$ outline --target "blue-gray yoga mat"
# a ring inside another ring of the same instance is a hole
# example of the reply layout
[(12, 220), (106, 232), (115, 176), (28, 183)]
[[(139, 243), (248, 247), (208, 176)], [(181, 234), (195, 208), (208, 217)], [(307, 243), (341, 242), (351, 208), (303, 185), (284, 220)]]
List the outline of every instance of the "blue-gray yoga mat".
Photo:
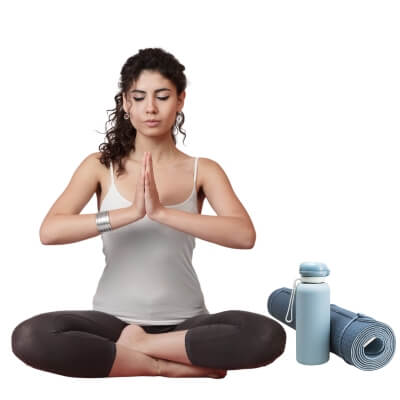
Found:
[[(375, 370), (384, 367), (393, 357), (395, 350), (395, 336), (393, 330), (387, 325), (363, 314), (349, 311), (331, 303), (330, 308), (331, 313), (330, 336), (330, 351), (342, 358), (349, 364), (354, 366), (362, 370)], [(287, 323), (285, 319), (292, 290), (288, 288), (280, 288), (271, 293), (268, 299), (267, 307), (270, 314), (283, 323), (296, 330), (296, 314), (295, 301), (293, 301), (293, 322)]]

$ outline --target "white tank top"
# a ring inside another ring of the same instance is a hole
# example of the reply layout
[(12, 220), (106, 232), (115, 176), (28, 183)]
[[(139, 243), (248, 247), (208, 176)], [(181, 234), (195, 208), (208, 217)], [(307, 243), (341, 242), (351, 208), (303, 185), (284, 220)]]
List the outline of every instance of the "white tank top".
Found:
[[(111, 314), (128, 323), (143, 325), (169, 325), (178, 324), (188, 318), (209, 312), (205, 304), (201, 287), (192, 263), (192, 256), (195, 245), (195, 237), (186, 233), (152, 220), (147, 215), (141, 219), (117, 229), (101, 234), (106, 264), (93, 299), (93, 309)], [(119, 193), (114, 183), (112, 162), (110, 168), (111, 181), (110, 188), (101, 204), (100, 211), (117, 209), (130, 206), (132, 204)], [(194, 160), (194, 183), (192, 192), (186, 200), (178, 204), (164, 206), (168, 208), (173, 208), (192, 213), (198, 213), (196, 182), (198, 157)]]

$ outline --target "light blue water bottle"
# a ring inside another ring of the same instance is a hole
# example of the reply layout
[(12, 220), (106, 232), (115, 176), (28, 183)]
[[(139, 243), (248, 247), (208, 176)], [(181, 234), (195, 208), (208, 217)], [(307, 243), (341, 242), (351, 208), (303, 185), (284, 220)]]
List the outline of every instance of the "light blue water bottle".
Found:
[[(329, 360), (330, 348), (330, 290), (328, 284), (324, 282), (326, 277), (330, 272), (325, 264), (317, 262), (305, 262), (300, 265), (300, 272), (301, 278), (295, 280), (285, 320), (290, 323), (293, 319), (293, 298), (295, 302), (296, 330), (296, 358), (299, 363), (310, 365), (316, 365), (324, 363)], [(291, 313), (290, 321), (288, 319), (289, 310)], [(297, 281), (302, 281), (297, 286)]]

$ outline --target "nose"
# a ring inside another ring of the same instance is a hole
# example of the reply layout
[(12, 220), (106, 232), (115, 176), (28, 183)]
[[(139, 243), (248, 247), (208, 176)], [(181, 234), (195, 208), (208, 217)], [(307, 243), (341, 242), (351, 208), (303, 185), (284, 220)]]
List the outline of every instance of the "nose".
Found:
[(146, 111), (149, 113), (154, 113), (156, 110), (155, 99), (154, 99), (150, 96), (149, 95), (146, 105)]

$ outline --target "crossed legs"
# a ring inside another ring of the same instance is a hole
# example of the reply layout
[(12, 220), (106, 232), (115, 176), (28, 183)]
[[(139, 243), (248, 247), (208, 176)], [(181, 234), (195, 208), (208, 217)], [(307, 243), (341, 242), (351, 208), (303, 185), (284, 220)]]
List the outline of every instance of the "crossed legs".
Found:
[(171, 332), (154, 334), (146, 333), (143, 328), (137, 325), (128, 325), (122, 332), (117, 342), (154, 358), (168, 360), (191, 366), (194, 365), (207, 368), (215, 368), (216, 372), (225, 375), (227, 369), (240, 369), (260, 367), (271, 363), (284, 352), (286, 337), (284, 329), (275, 321), (263, 315), (241, 310), (231, 310), (213, 314), (205, 314), (190, 318), (175, 327)]
[(12, 332), (12, 349), (15, 355), (27, 364), (35, 368), (67, 376), (80, 377), (135, 376), (212, 376), (213, 372), (219, 377), (225, 376), (228, 369), (253, 368), (269, 364), (284, 351), (286, 337), (285, 332), (279, 324), (271, 319), (262, 315), (238, 310), (225, 311), (220, 313), (199, 315), (188, 319), (173, 328), (171, 332), (153, 334), (147, 333), (138, 325), (130, 325), (109, 314), (93, 310), (81, 311), (57, 311), (40, 314), (20, 323)]

